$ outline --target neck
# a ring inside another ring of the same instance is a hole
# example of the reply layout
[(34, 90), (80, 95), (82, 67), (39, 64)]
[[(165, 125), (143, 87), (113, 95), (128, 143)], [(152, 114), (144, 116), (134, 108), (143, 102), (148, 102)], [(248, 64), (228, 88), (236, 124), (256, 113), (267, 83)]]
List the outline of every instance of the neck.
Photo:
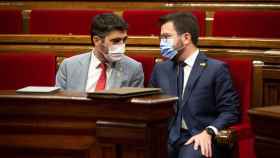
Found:
[(93, 49), (93, 52), (96, 58), (102, 63), (106, 63), (107, 61), (102, 53), (95, 49)]
[(180, 55), (178, 56), (177, 61), (184, 61), (197, 51), (198, 48), (194, 45), (192, 44), (187, 46), (182, 50), (182, 51)]

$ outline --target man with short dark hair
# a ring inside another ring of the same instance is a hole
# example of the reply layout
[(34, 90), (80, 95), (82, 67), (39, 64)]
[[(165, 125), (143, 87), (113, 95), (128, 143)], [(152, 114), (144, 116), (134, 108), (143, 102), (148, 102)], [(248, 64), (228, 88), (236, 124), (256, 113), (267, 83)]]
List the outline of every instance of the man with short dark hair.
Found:
[(209, 58), (197, 48), (199, 33), (199, 29), (197, 20), (191, 13), (172, 13), (160, 18), (161, 29), (160, 38), (160, 47), (161, 55), (168, 59), (158, 64), (154, 68), (150, 82), (151, 86), (162, 88), (162, 91), (169, 95), (178, 96), (178, 101), (174, 107), (176, 114), (170, 121), (169, 129), (168, 150), (169, 158), (191, 158), (214, 157), (220, 157), (219, 149), (213, 140), (218, 131), (227, 127), (235, 123), (239, 120), (239, 97), (234, 89), (230, 74), (225, 63), (214, 59)]
[(60, 87), (64, 90), (83, 91), (90, 92), (113, 88), (126, 87), (143, 87), (144, 77), (142, 66), (140, 63), (125, 55), (125, 45), (127, 38), (127, 34), (128, 24), (120, 17), (111, 13), (98, 14), (94, 19), (93, 19), (90, 32), (91, 36), (91, 41), (94, 48), (90, 52), (74, 56), (64, 60), (60, 66), (56, 78), (56, 86)]

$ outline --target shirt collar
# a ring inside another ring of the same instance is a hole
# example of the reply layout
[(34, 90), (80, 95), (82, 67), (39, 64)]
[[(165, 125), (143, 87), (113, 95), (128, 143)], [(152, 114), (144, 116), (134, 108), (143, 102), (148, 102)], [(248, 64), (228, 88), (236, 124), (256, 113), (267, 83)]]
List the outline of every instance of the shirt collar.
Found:
[(191, 67), (193, 67), (194, 64), (197, 57), (199, 53), (199, 49), (197, 49), (193, 54), (186, 59), (185, 60), (184, 62)]
[(98, 66), (99, 66), (101, 62), (94, 54), (94, 50), (92, 50), (91, 57), (91, 63), (94, 68), (98, 68)]
[[(94, 49), (93, 48), (91, 55), (91, 64), (94, 68), (98, 68), (101, 63), (101, 61), (96, 57), (94, 53)], [(111, 68), (111, 64), (107, 63), (105, 63), (107, 67), (107, 68)]]

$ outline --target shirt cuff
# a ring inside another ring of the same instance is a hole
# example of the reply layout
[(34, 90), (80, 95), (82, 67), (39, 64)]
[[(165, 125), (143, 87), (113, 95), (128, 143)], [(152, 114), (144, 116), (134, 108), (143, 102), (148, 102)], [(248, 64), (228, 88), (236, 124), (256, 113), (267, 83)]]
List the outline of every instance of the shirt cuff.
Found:
[(219, 135), (217, 134), (219, 133), (217, 128), (213, 126), (209, 126), (206, 128), (210, 128), (214, 131), (215, 135)]

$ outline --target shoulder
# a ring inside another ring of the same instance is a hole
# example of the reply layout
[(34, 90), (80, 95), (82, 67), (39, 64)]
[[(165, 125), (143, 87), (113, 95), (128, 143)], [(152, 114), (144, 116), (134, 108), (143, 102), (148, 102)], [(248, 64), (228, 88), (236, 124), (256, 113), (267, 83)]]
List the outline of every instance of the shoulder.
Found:
[(160, 61), (156, 63), (154, 69), (157, 70), (168, 70), (174, 67), (176, 64), (174, 64), (174, 62), (170, 60), (163, 60), (165, 61)]
[(209, 58), (207, 62), (207, 69), (206, 67), (207, 71), (205, 72), (211, 72), (214, 74), (212, 75), (219, 76), (228, 76), (230, 73), (229, 69), (228, 64), (221, 60), (210, 58)]
[(70, 65), (85, 61), (85, 60), (89, 60), (91, 55), (90, 56), (90, 52), (88, 52), (86, 53), (80, 54), (72, 56), (63, 60), (62, 64), (70, 64)]
[(196, 59), (196, 62), (200, 62), (198, 63), (202, 66), (206, 66), (207, 68), (211, 67), (209, 68), (215, 68), (223, 66), (225, 66), (225, 63), (223, 61), (209, 57), (203, 52), (200, 51)]
[(214, 75), (214, 76), (219, 75), (223, 75), (223, 74), (228, 72), (228, 67), (226, 63), (224, 61), (212, 58), (205, 55), (204, 53), (200, 52), (199, 57), (198, 55), (196, 63), (197, 67), (203, 67), (203, 72), (208, 74), (209, 76)]
[(157, 66), (155, 67), (169, 67), (174, 65), (174, 61), (173, 61), (169, 59), (161, 59), (157, 61), (155, 65)]
[(198, 64), (200, 65), (198, 66), (201, 66), (207, 69), (217, 69), (221, 67), (225, 67), (226, 65), (223, 61), (209, 57), (203, 52), (200, 51), (196, 59), (195, 63)]
[(132, 58), (125, 55), (123, 55), (125, 56), (121, 59), (120, 64), (124, 66), (134, 67), (138, 67), (142, 64), (141, 63)]
[(217, 67), (223, 67), (227, 65), (224, 61), (212, 58), (208, 58), (207, 63), (211, 66), (219, 68)]

